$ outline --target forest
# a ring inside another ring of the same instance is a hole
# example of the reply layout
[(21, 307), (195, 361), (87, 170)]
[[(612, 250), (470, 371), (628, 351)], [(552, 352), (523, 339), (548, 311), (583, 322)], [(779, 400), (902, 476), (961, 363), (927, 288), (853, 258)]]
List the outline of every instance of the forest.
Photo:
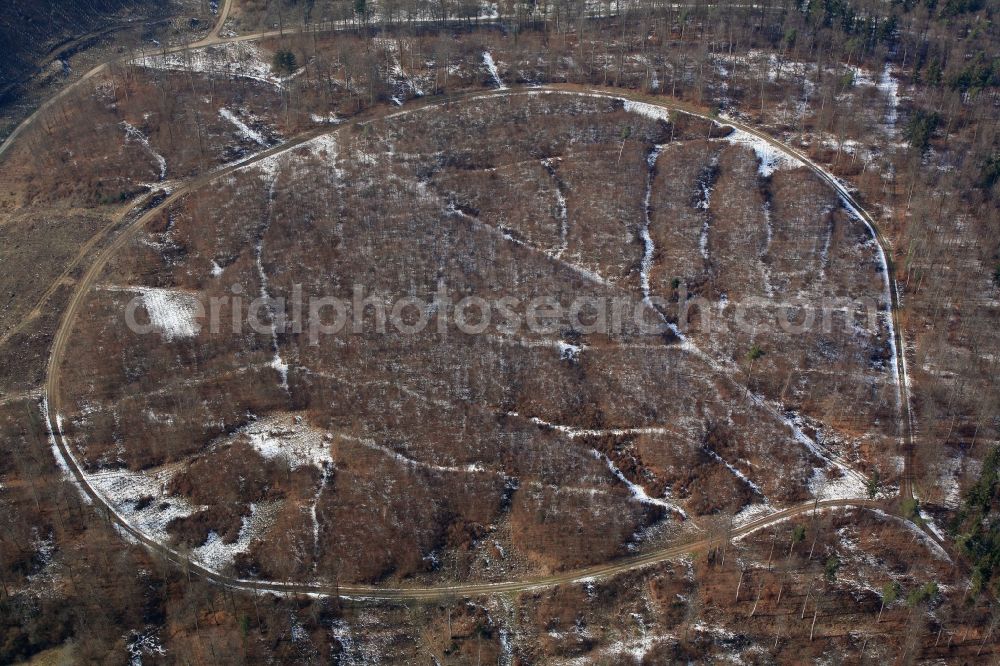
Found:
[[(1000, 64), (995, 5), (975, 0), (904, 1), (515, 3), (234, 0), (218, 43), (189, 49), (152, 45), (150, 33), (68, 52), (44, 89), (69, 88), (0, 155), (0, 521), (0, 663), (43, 657), (75, 663), (570, 663), (658, 663), (736, 655), (748, 661), (865, 660), (976, 662), (996, 656), (998, 572), (1000, 288)], [(884, 299), (877, 243), (825, 182), (739, 142), (726, 121), (758, 128), (835, 176), (877, 220), (897, 289), (903, 347), (892, 350), (883, 309), (873, 330), (795, 337), (725, 332), (658, 339), (588, 339), (571, 330), (530, 338), (388, 344), (374, 335), (313, 348), (291, 334), (132, 336), (115, 325), (129, 297), (157, 303), (248, 293), (288, 294), (296, 283), (323, 285), (343, 296), (358, 275), (390, 292), (425, 295), (443, 278), (475, 294), (505, 283), (518, 294), (661, 293), (670, 302), (735, 303), (776, 292)], [(397, 586), (522, 579), (607, 563), (693, 540), (702, 545), (644, 568), (516, 593), (406, 603), (227, 589), (137, 543), (58, 466), (57, 431), (123, 510), (150, 517), (167, 501), (203, 510), (156, 523), (163, 541), (194, 562), (209, 552), (237, 552), (225, 570), (248, 580), (280, 579)], [(131, 17), (179, 22), (203, 35), (219, 7), (95, 2), (0, 10), (6, 83), (21, 81), (56, 45)], [(49, 351), (60, 339), (61, 317), (91, 265), (107, 257), (64, 348), (58, 408), (48, 409)], [(900, 423), (891, 360), (905, 364), (908, 423)], [(765, 511), (817, 504), (765, 529), (744, 529)], [(628, 110), (660, 102), (697, 113), (652, 117)], [(846, 488), (871, 507), (820, 507)], [(91, 80), (77, 78), (105, 54), (115, 59)], [(10, 129), (31, 98), (4, 107)], [(274, 536), (243, 548), (257, 525)]]

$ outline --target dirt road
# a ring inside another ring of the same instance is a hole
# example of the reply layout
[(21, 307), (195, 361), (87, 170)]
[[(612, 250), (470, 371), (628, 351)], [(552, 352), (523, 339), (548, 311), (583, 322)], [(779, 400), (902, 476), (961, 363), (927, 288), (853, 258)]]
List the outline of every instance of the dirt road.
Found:
[[(721, 537), (692, 539), (641, 555), (593, 566), (530, 579), (489, 583), (473, 583), (427, 587), (405, 586), (389, 587), (365, 585), (334, 586), (319, 584), (242, 580), (210, 570), (140, 532), (115, 510), (89, 483), (73, 453), (63, 440), (61, 433), (55, 432), (55, 438), (59, 451), (84, 491), (122, 530), (164, 558), (190, 571), (227, 587), (249, 591), (255, 590), (294, 594), (337, 595), (347, 598), (370, 599), (422, 600), (515, 593), (542, 587), (578, 582), (590, 578), (611, 576), (709, 548), (718, 543)], [(525, 94), (530, 91), (508, 90), (455, 95), (422, 102), (386, 114), (384, 109), (334, 128), (322, 127), (300, 134), (285, 143), (183, 184), (159, 204), (133, 220), (97, 257), (76, 285), (56, 332), (49, 360), (44, 394), (51, 413), (60, 414), (60, 375), (62, 359), (72, 335), (75, 318), (110, 259), (163, 208), (219, 178), (271, 156), (288, 151), (320, 135), (338, 132), (358, 124), (396, 117), (428, 107), (494, 96)], [(875, 508), (894, 513), (887, 503), (858, 498), (811, 502), (777, 511), (732, 529), (730, 538), (744, 535), (817, 509), (846, 508)], [(789, 155), (801, 160), (846, 197), (850, 196), (834, 178), (789, 147), (748, 127), (735, 123), (729, 123), (762, 138)], [(665, 108), (684, 111), (710, 120), (704, 113), (659, 99), (651, 99), (636, 95), (637, 99), (654, 102)], [(592, 92), (623, 97), (623, 92), (587, 89)], [(862, 214), (867, 215), (851, 197), (848, 202)], [(541, 89), (568, 91), (565, 87), (554, 86)], [(900, 493), (909, 493), (909, 485), (903, 485)], [(905, 388), (905, 375), (900, 378)]]
[(83, 76), (64, 88), (41, 104), (37, 109), (17, 126), (0, 146), (0, 157), (2, 157), (23, 131), (38, 119), (44, 112), (85, 82), (94, 78), (107, 70), (113, 65), (131, 60), (154, 56), (166, 53), (173, 53), (193, 48), (200, 48), (211, 45), (234, 40), (221, 38), (219, 34), (229, 16), (233, 0), (224, 0), (224, 4), (220, 8), (216, 23), (205, 38), (192, 43), (142, 52), (136, 55), (116, 58), (96, 66), (86, 72)]

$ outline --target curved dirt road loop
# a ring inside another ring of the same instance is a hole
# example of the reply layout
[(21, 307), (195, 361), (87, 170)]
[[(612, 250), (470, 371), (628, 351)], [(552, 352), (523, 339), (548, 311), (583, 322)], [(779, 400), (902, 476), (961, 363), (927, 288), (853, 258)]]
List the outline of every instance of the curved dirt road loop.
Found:
[[(316, 137), (450, 103), (511, 95), (523, 95), (548, 91), (569, 94), (584, 94), (640, 100), (671, 110), (718, 122), (700, 111), (673, 102), (615, 91), (569, 86), (544, 86), (528, 89), (469, 93), (440, 98), (390, 113), (374, 113), (334, 128), (322, 127), (297, 135), (285, 143), (190, 181), (131, 222), (97, 257), (77, 284), (59, 323), (49, 359), (43, 401), (54, 424), (52, 435), (55, 449), (87, 497), (103, 510), (124, 536), (142, 544), (168, 561), (223, 586), (239, 590), (341, 597), (359, 600), (429, 600), (517, 593), (540, 588), (612, 576), (709, 548), (720, 543), (725, 537), (712, 537), (689, 540), (640, 555), (542, 577), (492, 583), (472, 583), (426, 587), (406, 586), (342, 585), (249, 580), (231, 577), (210, 569), (146, 535), (127, 522), (88, 481), (86, 475), (64, 438), (59, 425), (61, 360), (72, 334), (75, 318), (93, 286), (114, 254), (165, 207), (219, 178), (269, 157), (288, 151)], [(836, 190), (850, 207), (872, 228), (885, 253), (890, 272), (888, 277), (897, 354), (903, 350), (897, 316), (898, 303), (888, 249), (871, 216), (862, 209), (839, 181), (795, 150), (758, 131), (737, 122), (727, 120), (722, 123), (753, 134), (808, 167)], [(727, 538), (736, 538), (818, 509), (850, 508), (887, 509), (886, 503), (861, 498), (814, 501), (773, 512), (732, 529)], [(901, 416), (908, 446), (908, 395), (904, 362), (897, 362), (897, 379), (902, 397)], [(910, 458), (906, 458), (907, 469), (899, 493), (905, 498), (910, 497), (911, 487), (908, 477)]]

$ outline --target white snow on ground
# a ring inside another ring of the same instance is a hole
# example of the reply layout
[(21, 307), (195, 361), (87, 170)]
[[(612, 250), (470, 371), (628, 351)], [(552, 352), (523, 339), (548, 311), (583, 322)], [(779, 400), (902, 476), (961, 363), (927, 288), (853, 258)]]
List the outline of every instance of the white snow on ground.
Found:
[[(705, 218), (700, 232), (699, 241), (699, 249), (703, 259), (707, 261), (710, 259), (709, 248), (709, 239), (711, 224), (710, 206), (711, 198), (711, 189), (706, 181), (700, 181), (699, 184), (701, 191), (701, 198), (696, 207), (705, 211)], [(712, 161), (713, 167), (716, 163), (714, 157)]]
[[(166, 489), (174, 475), (183, 467), (183, 463), (174, 463), (138, 472), (125, 469), (104, 470), (93, 473), (84, 473), (85, 483), (101, 496), (118, 518), (133, 529), (160, 543), (168, 543), (171, 538), (166, 528), (172, 520), (189, 516), (204, 508), (193, 504), (185, 498), (166, 494)], [(254, 539), (259, 538), (278, 508), (277, 503), (251, 505), (251, 515), (245, 518), (237, 541), (232, 544), (223, 544), (218, 535), (212, 533), (206, 543), (192, 551), (192, 559), (216, 571), (233, 561), (235, 554), (245, 552)], [(62, 416), (56, 415), (56, 430), (51, 428), (47, 403), (43, 401), (42, 410), (50, 431), (50, 438), (57, 461), (69, 478), (74, 479), (55, 442), (56, 431), (62, 434)], [(73, 444), (64, 438), (64, 444), (71, 452)], [(89, 503), (88, 497), (80, 487), (81, 496)], [(121, 531), (124, 537), (133, 540), (127, 532)], [(302, 453), (293, 447), (295, 454)], [(268, 443), (268, 447), (274, 448), (274, 444)]]
[(823, 466), (814, 468), (813, 473), (809, 480), (808, 485), (810, 492), (821, 500), (836, 499), (850, 499), (863, 498), (867, 496), (867, 489), (865, 480), (858, 473), (847, 473), (843, 467), (838, 465), (840, 476), (836, 478), (828, 478), (827, 472), (831, 467)]
[(167, 496), (165, 488), (179, 468), (175, 465), (137, 472), (126, 469), (107, 470), (86, 474), (87, 484), (96, 490), (124, 521), (140, 532), (160, 542), (170, 541), (167, 526), (172, 520), (189, 516), (201, 508), (182, 497)]
[(499, 473), (491, 472), (478, 463), (472, 463), (462, 466), (448, 466), (429, 463), (414, 459), (377, 443), (373, 439), (348, 436), (337, 432), (334, 436), (365, 447), (378, 452), (406, 466), (426, 469), (437, 472), (466, 474), (471, 473)]
[[(278, 172), (288, 154), (282, 153), (277, 153), (256, 160), (245, 166), (239, 167), (240, 171), (244, 169), (258, 173), (262, 182), (273, 188)], [(308, 142), (303, 146), (307, 146), (312, 142)]]
[(166, 178), (167, 166), (165, 158), (153, 149), (147, 137), (138, 129), (126, 121), (121, 123), (125, 130), (127, 138), (135, 140), (141, 144), (157, 163), (159, 167), (159, 180), (163, 180)]
[(356, 648), (349, 624), (343, 619), (336, 619), (331, 624), (331, 635), (341, 648), (339, 659), (340, 663), (351, 666), (357, 663), (354, 654)]
[(222, 107), (219, 111), (220, 116), (234, 125), (239, 130), (241, 134), (262, 146), (267, 146), (267, 140), (260, 134), (247, 125), (231, 111)]
[(289, 365), (283, 360), (279, 352), (276, 350), (270, 365), (270, 367), (277, 371), (281, 379), (280, 384), (286, 391), (289, 388), (288, 379)]
[(865, 69), (855, 65), (848, 65), (847, 67), (851, 72), (853, 76), (853, 84), (856, 86), (874, 86), (875, 83), (870, 72)]
[(224, 270), (214, 259), (211, 263), (211, 268), (210, 275), (214, 278), (218, 278), (223, 274)]
[[(684, 341), (683, 347), (688, 350), (695, 350), (698, 354), (699, 356), (703, 356), (703, 352), (702, 354), (693, 344), (688, 341), (682, 336), (680, 336), (682, 341)], [(845, 200), (845, 206), (852, 210), (852, 206), (851, 208), (849, 201)], [(815, 443), (810, 440), (809, 441), (810, 444), (806, 444), (810, 448), (814, 447)], [(839, 187), (837, 188), (842, 190), (842, 192), (846, 192), (846, 188)], [(790, 428), (791, 426), (794, 433), (797, 429), (793, 426), (795, 425), (790, 425)], [(768, 410), (774, 412), (774, 408), (772, 407)], [(55, 440), (54, 436), (51, 438), (54, 444)], [(65, 465), (65, 460), (61, 460), (62, 464)], [(60, 456), (57, 455), (57, 459), (61, 459)], [(46, 408), (46, 417), (48, 417), (47, 410)], [(58, 415), (57, 414), (57, 423), (59, 419)], [(645, 492), (643, 489), (642, 491), (645, 496)], [(786, 424), (789, 423), (786, 419)], [(656, 501), (651, 499), (653, 498), (649, 498), (650, 499), (655, 502)], [(598, 95), (593, 95), (596, 96), (600, 96)], [(796, 438), (798, 439), (798, 435)], [(411, 462), (415, 462), (417, 461), (413, 461)], [(648, 499), (648, 495), (646, 496)], [(805, 437), (804, 435), (801, 436)], [(808, 440), (807, 436), (806, 439)], [(397, 455), (399, 454), (394, 454)]]
[(269, 57), (258, 45), (251, 42), (232, 42), (226, 44), (165, 54), (148, 55), (137, 59), (136, 64), (150, 69), (204, 73), (231, 78), (247, 78), (281, 88), (285, 82), (299, 74), (302, 70), (294, 73), (287, 77), (278, 77), (274, 75), (269, 61)]
[(620, 470), (609, 457), (605, 455), (596, 449), (592, 449), (592, 454), (595, 459), (603, 461), (614, 476), (624, 483), (631, 493), (633, 498), (640, 503), (658, 506), (674, 512), (686, 519), (688, 517), (685, 511), (677, 505), (663, 499), (650, 497), (646, 491), (641, 485), (631, 482)]
[(560, 359), (565, 360), (574, 361), (578, 360), (579, 354), (584, 350), (584, 346), (567, 343), (560, 340), (557, 344), (560, 351)]
[(774, 288), (771, 281), (771, 275), (770, 262), (763, 260), (769, 251), (773, 240), (773, 222), (770, 201), (765, 201), (762, 206), (765, 225), (765, 245), (760, 255), (761, 260), (759, 264), (762, 268), (765, 293), (766, 297), (771, 298), (774, 296)]
[[(378, 610), (365, 609), (357, 613), (351, 613), (332, 621), (330, 627), (331, 636), (340, 644), (341, 651), (334, 662), (345, 666), (376, 666), (385, 662), (388, 654), (395, 654), (395, 639), (398, 635), (398, 627), (384, 624)], [(355, 624), (354, 629), (348, 622), (348, 616)]]
[(505, 90), (508, 88), (503, 83), (495, 62), (490, 52), (486, 50), (483, 54), (483, 61), (496, 85), (498, 90)]
[[(793, 413), (791, 417), (775, 410), (774, 414), (791, 430), (794, 439), (827, 464), (815, 468), (809, 482), (810, 491), (822, 499), (848, 499), (863, 498), (867, 496), (867, 479), (834, 454), (824, 450), (802, 430), (802, 416)], [(826, 471), (835, 466), (839, 472), (839, 478), (827, 478)], [(752, 393), (750, 398), (759, 404), (764, 405), (763, 400)]]
[(650, 298), (650, 273), (655, 252), (655, 246), (649, 230), (651, 222), (651, 200), (656, 164), (663, 149), (663, 145), (655, 145), (647, 157), (647, 168), (646, 185), (644, 199), (644, 207), (643, 224), (641, 230), (641, 238), (643, 242), (644, 250), (641, 262), (640, 280), (643, 299), (647, 306), (653, 307)]
[(142, 656), (152, 656), (161, 657), (166, 655), (166, 650), (162, 647), (158, 633), (159, 629), (155, 627), (151, 627), (142, 632), (133, 630), (123, 636), (130, 661), (130, 666), (142, 666)]
[[(763, 142), (764, 146), (781, 153), (795, 166), (806, 165), (820, 173), (829, 184), (836, 189), (846, 210), (854, 217), (862, 222), (870, 232), (873, 238), (877, 237), (876, 229), (853, 203), (853, 199), (847, 186), (826, 170), (804, 156), (795, 157), (780, 150), (767, 142), (741, 130), (736, 130), (756, 141)], [(885, 317), (892, 354), (893, 373), (897, 391), (897, 404), (902, 419), (902, 408), (904, 396), (908, 407), (910, 402), (910, 384), (906, 356), (897, 349), (894, 324), (890, 312), (886, 312)], [(881, 265), (886, 301), (887, 305), (891, 304), (892, 291), (887, 259), (881, 243), (876, 242)], [(902, 373), (902, 382), (898, 381)], [(799, 439), (800, 432), (795, 436)], [(911, 415), (912, 420), (912, 410), (908, 410)], [(801, 436), (808, 440), (803, 433)], [(912, 432), (912, 421), (910, 427)]]
[(202, 563), (212, 570), (220, 570), (233, 563), (237, 554), (245, 553), (254, 542), (260, 539), (273, 522), (274, 518), (281, 506), (281, 501), (264, 503), (250, 504), (251, 515), (243, 517), (240, 531), (236, 541), (230, 544), (225, 544), (220, 536), (215, 531), (210, 532), (205, 543), (192, 551), (192, 558)]
[(945, 463), (941, 466), (937, 479), (938, 484), (943, 490), (943, 497), (941, 503), (948, 508), (953, 509), (958, 508), (961, 503), (961, 489), (959, 481), (959, 476), (962, 466), (962, 462), (961, 458), (955, 457), (953, 458), (948, 458)]
[(326, 124), (339, 124), (343, 122), (343, 120), (339, 118), (334, 114), (330, 114), (326, 116), (321, 116), (314, 113), (310, 114), (310, 118), (313, 122), (317, 123)]
[(246, 426), (237, 433), (246, 435), (251, 446), (266, 459), (284, 459), (292, 469), (312, 465), (322, 470), (325, 465), (333, 464), (329, 441), (324, 431), (316, 429), (302, 422), (301, 418), (289, 415), (278, 415), (255, 421)]
[(759, 486), (745, 475), (737, 468), (725, 460), (716, 452), (708, 448), (703, 447), (702, 450), (719, 463), (723, 465), (730, 473), (751, 488), (755, 492), (762, 497), (765, 497)]
[[(175, 463), (139, 472), (123, 469), (106, 470), (83, 474), (87, 485), (102, 496), (112, 510), (122, 521), (149, 538), (167, 544), (171, 538), (166, 528), (172, 520), (187, 517), (204, 508), (193, 504), (185, 498), (165, 494), (170, 480), (184, 465)], [(217, 534), (211, 533), (207, 542), (193, 550), (192, 559), (217, 572), (232, 561), (235, 555), (246, 551), (254, 540), (260, 538), (279, 507), (279, 502), (251, 505), (251, 515), (245, 518), (238, 538), (233, 544), (224, 544)], [(62, 431), (61, 417), (56, 416), (58, 428)], [(67, 448), (73, 444), (66, 442)]]
[(766, 141), (740, 129), (733, 128), (734, 131), (723, 139), (730, 143), (747, 146), (753, 149), (757, 156), (759, 162), (758, 171), (762, 177), (769, 177), (776, 171), (782, 169), (793, 169), (802, 166), (800, 162)]
[(899, 92), (899, 85), (897, 80), (893, 77), (889, 64), (886, 64), (881, 74), (877, 87), (886, 99), (886, 104), (885, 123), (892, 133), (895, 129), (898, 118)]
[(38, 571), (27, 576), (28, 589), (40, 596), (48, 596), (60, 582), (61, 576), (55, 563), (54, 557), (56, 549), (54, 535), (50, 530), (44, 537), (36, 526), (31, 528), (32, 538), (30, 545), (36, 556), (37, 561), (40, 566)]
[(134, 292), (140, 295), (142, 305), (149, 317), (150, 323), (167, 340), (197, 336), (200, 328), (196, 318), (202, 309), (200, 301), (194, 293), (171, 289), (137, 286), (109, 286), (102, 288), (108, 291)]
[[(516, 346), (528, 349), (541, 348), (551, 348), (558, 351), (562, 360), (576, 360), (580, 352), (587, 350), (586, 345), (577, 345), (558, 340), (520, 338), (495, 335), (487, 335), (487, 339), (502, 345)], [(449, 402), (448, 407), (454, 407)]]
[(278, 175), (278, 163), (272, 163), (268, 165), (270, 180), (267, 215), (255, 245), (255, 260), (260, 284), (259, 291), (259, 296), (267, 304), (266, 308), (270, 319), (273, 357), (270, 366), (277, 371), (280, 377), (280, 385), (285, 391), (289, 391), (288, 376), (289, 367), (280, 354), (276, 320), (277, 316), (272, 310), (270, 305), (269, 282), (263, 264), (263, 242), (271, 223), (271, 205), (274, 199)]
[(556, 193), (559, 221), (560, 219), (560, 248), (553, 253), (554, 258), (559, 259), (568, 247), (568, 211), (566, 199), (560, 188), (556, 188)]
[(230, 442), (244, 434), (253, 448), (266, 459), (280, 458), (286, 460), (293, 469), (304, 466), (312, 465), (323, 471), (335, 465), (330, 450), (330, 442), (334, 437), (374, 450), (406, 466), (424, 468), (432, 471), (450, 473), (484, 473), (489, 471), (476, 462), (461, 466), (450, 466), (428, 463), (413, 459), (378, 443), (371, 439), (324, 431), (305, 424), (300, 417), (292, 415), (275, 415), (249, 424), (216, 446)]
[(323, 465), (320, 483), (318, 486), (309, 509), (310, 518), (313, 526), (314, 546), (314, 570), (317, 568), (320, 554), (320, 526), (317, 508), (320, 498), (327, 487), (332, 465)]
[(562, 190), (562, 186), (556, 175), (554, 160), (548, 158), (542, 160), (542, 164), (552, 177), (555, 184), (555, 192), (557, 208), (557, 214), (560, 224), (560, 241), (558, 249), (552, 250), (548, 253), (555, 259), (560, 259), (562, 255), (566, 250), (568, 246), (568, 212), (567, 201)]
[(639, 102), (626, 99), (623, 99), (624, 109), (629, 112), (644, 116), (653, 120), (657, 120), (670, 121), (670, 114), (669, 110), (663, 107), (643, 102)]
[(734, 527), (740, 527), (764, 516), (774, 511), (773, 507), (767, 503), (759, 503), (755, 504), (749, 504), (744, 507), (737, 513), (733, 517), (732, 523)]
[(151, 288), (138, 288), (142, 298), (142, 303), (149, 315), (151, 324), (168, 340), (195, 336), (200, 329), (196, 319), (200, 303), (195, 294), (174, 290)]
[(894, 521), (901, 524), (905, 527), (933, 553), (940, 559), (951, 562), (951, 558), (945, 550), (932, 538), (911, 521), (895, 516), (886, 513), (879, 509), (873, 509), (874, 512), (884, 519)]
[[(891, 311), (887, 311), (884, 316), (887, 327), (887, 332), (892, 353), (892, 369), (897, 391), (897, 407), (902, 413), (903, 395), (905, 390), (907, 404), (909, 407), (909, 374), (906, 367), (906, 358), (897, 347), (895, 329)], [(863, 223), (874, 238), (878, 238), (875, 228), (855, 206), (851, 201), (850, 194), (845, 186), (837, 179), (830, 175), (829, 180), (841, 196), (841, 200), (846, 210), (855, 218)], [(881, 266), (886, 303), (887, 307), (891, 307), (892, 299), (891, 283), (887, 258), (881, 243), (876, 241)], [(900, 372), (900, 363), (902, 363), (903, 384), (899, 382)]]
[(944, 533), (934, 520), (927, 512), (922, 509), (919, 512), (920, 517), (931, 531), (940, 539), (943, 541), (947, 538)]
[[(72, 471), (67, 460), (64, 457), (58, 445), (56, 438), (56, 430), (53, 428), (47, 399), (43, 398), (40, 404), (40, 409), (45, 420), (51, 450), (59, 468), (65, 478), (73, 483), (77, 488), (83, 500), (86, 504), (91, 504), (91, 500), (78, 481)], [(59, 431), (61, 435), (61, 422)]]
[(644, 658), (653, 648), (657, 644), (661, 642), (673, 642), (677, 639), (669, 634), (663, 635), (644, 635), (640, 637), (620, 640), (610, 644), (599, 651), (615, 657), (628, 657), (636, 663), (643, 663)]
[[(618, 436), (637, 434), (649, 434), (676, 435), (678, 434), (666, 428), (653, 426), (647, 427), (599, 429), (589, 429), (551, 423), (537, 417), (531, 417), (527, 419), (538, 426), (562, 432), (572, 439), (583, 437), (590, 437), (611, 435)], [(523, 418), (518, 412), (510, 411), (505, 413), (506, 417)]]
[(611, 282), (598, 273), (563, 259), (559, 259), (530, 244), (515, 238), (501, 229), (485, 223), (478, 218), (470, 215), (454, 207), (448, 207), (444, 213), (460, 217), (468, 221), (474, 226), (514, 244), (534, 251), (541, 252), (557, 263), (591, 281), (604, 286), (611, 286)]
[(304, 144), (316, 155), (324, 155), (331, 165), (335, 176), (340, 179), (344, 178), (345, 174), (343, 170), (337, 166), (337, 161), (339, 157), (339, 148), (336, 137), (332, 134), (324, 134)]
[[(845, 498), (864, 497), (864, 494), (857, 494), (858, 488), (863, 493), (866, 482), (863, 476), (833, 454), (826, 452), (804, 433), (796, 423), (760, 396), (752, 393), (747, 393), (750, 400), (784, 424), (791, 432), (794, 439), (802, 444), (814, 454), (828, 463), (839, 468), (844, 478), (834, 481), (812, 479), (813, 488), (829, 496), (834, 495)], [(839, 192), (845, 208), (865, 224), (874, 236), (876, 231), (851, 202), (851, 195), (845, 185), (806, 157), (798, 157), (785, 152), (759, 137), (734, 127), (732, 133), (724, 139), (749, 146), (754, 149), (760, 161), (759, 170), (762, 175), (770, 175), (779, 168), (797, 168), (805, 165), (813, 168), (825, 175), (825, 179)], [(740, 386), (737, 380), (733, 379), (731, 370), (696, 345), (675, 325), (664, 318), (664, 322), (681, 342), (680, 348), (695, 355), (709, 364), (711, 368)], [(563, 94), (628, 101), (623, 98), (596, 92), (579, 93), (564, 91), (535, 91), (528, 94)], [(877, 243), (882, 265), (887, 299), (890, 293), (887, 263), (881, 245)], [(895, 348), (893, 327), (890, 319), (889, 323), (893, 352), (894, 373), (899, 359)], [(901, 403), (902, 386), (897, 382), (897, 396)], [(902, 360), (905, 375), (905, 356)]]
[[(372, 40), (374, 44), (381, 47), (392, 60), (387, 69), (396, 79), (403, 82), (405, 86), (409, 88), (416, 97), (422, 97), (425, 93), (415, 80), (405, 72), (400, 61), (400, 45), (398, 40), (382, 38), (377, 37)], [(393, 96), (393, 100), (398, 106), (402, 106), (402, 101)]]
[(736, 634), (720, 625), (710, 625), (700, 621), (692, 625), (692, 629), (697, 632), (710, 634), (714, 637), (719, 637), (730, 640), (736, 638)]
[(501, 654), (498, 658), (498, 663), (502, 666), (512, 666), (514, 663), (514, 648), (511, 633), (506, 627), (500, 627), (499, 636), (501, 647)]

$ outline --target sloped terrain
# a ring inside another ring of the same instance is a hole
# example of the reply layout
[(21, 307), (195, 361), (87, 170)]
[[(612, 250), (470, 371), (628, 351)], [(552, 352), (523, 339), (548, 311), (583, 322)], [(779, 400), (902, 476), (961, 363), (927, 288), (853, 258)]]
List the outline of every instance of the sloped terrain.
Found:
[[(647, 549), (700, 527), (701, 516), (785, 505), (812, 497), (862, 497), (865, 468), (891, 468), (891, 439), (845, 451), (839, 438), (827, 449), (822, 427), (838, 433), (836, 405), (807, 403), (810, 427), (782, 391), (786, 365), (847, 368), (858, 381), (889, 391), (892, 370), (870, 360), (883, 354), (880, 327), (830, 339), (811, 330), (755, 329), (728, 335), (676, 325), (679, 288), (719, 310), (761, 295), (737, 291), (765, 271), (762, 252), (775, 254), (767, 266), (774, 293), (814, 299), (844, 292), (879, 303), (881, 283), (862, 224), (838, 211), (835, 196), (802, 196), (823, 189), (793, 163), (766, 174), (753, 147), (734, 142), (724, 127), (712, 139), (690, 138), (665, 115), (603, 96), (526, 94), (465, 101), (444, 117), (432, 107), (337, 130), (233, 175), (167, 209), (107, 270), (75, 332), (64, 365), (64, 428), (81, 461), (120, 510), (155, 538), (188, 548), (205, 564), (278, 579), (365, 581), (414, 576), (494, 579), (580, 566)], [(284, 328), (275, 301), (251, 303), (257, 297), (286, 300), (335, 297), (349, 303), (359, 288), (367, 304), (340, 331), (316, 334), (312, 319)], [(467, 296), (511, 300), (516, 316), (472, 332), (459, 326), (454, 304)], [(532, 327), (522, 306), (542, 297), (569, 307), (587, 298), (579, 316)], [(590, 307), (604, 299), (622, 304), (621, 325), (594, 330)], [(741, 365), (751, 342), (767, 350), (751, 376)], [(383, 333), (378, 308), (388, 312), (402, 298), (411, 299)], [(123, 324), (128, 304), (149, 331), (141, 335)], [(710, 258), (721, 244), (733, 260), (717, 266)], [(690, 237), (686, 256), (663, 239)], [(422, 310), (436, 317), (421, 330), (411, 330)], [(739, 239), (746, 234), (774, 238), (769, 246)], [(96, 366), (89, 350), (114, 361)], [(823, 220), (808, 243), (812, 216)], [(779, 350), (798, 350), (782, 365)], [(453, 306), (434, 302), (443, 289)], [(841, 227), (835, 239), (820, 232)]]

